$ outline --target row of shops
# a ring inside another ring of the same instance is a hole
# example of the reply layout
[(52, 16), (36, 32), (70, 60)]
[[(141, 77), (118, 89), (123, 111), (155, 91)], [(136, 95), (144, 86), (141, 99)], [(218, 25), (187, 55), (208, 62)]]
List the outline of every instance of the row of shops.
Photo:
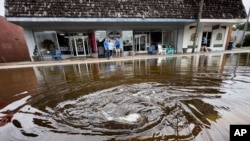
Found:
[[(184, 1), (166, 0), (148, 1), (144, 3), (140, 1), (119, 1), (115, 0), (103, 1), (94, 1), (62, 0), (58, 2), (51, 0), (45, 2), (41, 1), (32, 1), (24, 0), (22, 1), (5, 1), (6, 13), (6, 17), (7, 21), (18, 25), (24, 28), (25, 37), (31, 60), (34, 60), (32, 56), (37, 55), (45, 59), (51, 59), (50, 53), (57, 49), (61, 51), (63, 59), (71, 57), (86, 56), (98, 57), (98, 48), (102, 46), (103, 39), (107, 37), (112, 40), (119, 38), (123, 55), (127, 55), (131, 52), (136, 54), (147, 53), (149, 47), (154, 44), (164, 47), (171, 46), (175, 53), (182, 53), (184, 48), (189, 53), (194, 46), (196, 52), (200, 51), (202, 37), (208, 38), (208, 46), (212, 51), (225, 50), (227, 45), (231, 38), (230, 27), (234, 24), (245, 22), (246, 12), (242, 2), (237, 0), (225, 1), (214, 0), (207, 2), (205, 0), (203, 9), (199, 10), (200, 7), (199, 2), (191, 0)], [(198, 12), (202, 12), (201, 19), (197, 18)], [(103, 8), (104, 4), (107, 8)], [(197, 27), (197, 20), (199, 23)]]
[(115, 37), (119, 39), (121, 43), (121, 49), (124, 56), (129, 55), (129, 52), (134, 52), (138, 54), (141, 53), (147, 53), (149, 47), (153, 44), (158, 44), (171, 46), (175, 49), (177, 47), (178, 33), (178, 29), (173, 30), (155, 31), (137, 31), (129, 30), (125, 31), (117, 30), (101, 30), (86, 32), (66, 32), (50, 31), (34, 32), (35, 40), (35, 48), (34, 48), (36, 55), (43, 56), (43, 59), (50, 58), (50, 54), (54, 52), (57, 48), (61, 51), (63, 58), (75, 56), (88, 56), (97, 57), (101, 53), (99, 48), (102, 48), (105, 38), (109, 38), (113, 42), (115, 41)]
[[(181, 26), (174, 27), (170, 26), (167, 26), (161, 29), (156, 29), (157, 25), (149, 27), (143, 30), (136, 30), (136, 26), (131, 29), (123, 30), (115, 29), (110, 31), (111, 27), (108, 26), (109, 30), (87, 29), (80, 29), (79, 31), (71, 30), (73, 31), (67, 30), (40, 30), (35, 31), (33, 30), (25, 29), (25, 33), (26, 41), (28, 45), (30, 56), (39, 56), (43, 60), (51, 60), (51, 54), (57, 49), (61, 50), (62, 58), (65, 59), (71, 57), (87, 56), (96, 57), (100, 57), (103, 52), (99, 49), (103, 47), (103, 43), (106, 37), (107, 38), (111, 39), (111, 42), (114, 42), (116, 37), (120, 40), (121, 44), (122, 55), (125, 56), (130, 55), (130, 51), (134, 54), (143, 54), (147, 53), (151, 45), (160, 45), (164, 47), (170, 47), (174, 49), (174, 53), (182, 53), (184, 48), (186, 48), (187, 52), (191, 52), (193, 46), (195, 30), (197, 28), (192, 24)], [(206, 37), (208, 40), (208, 47), (212, 50), (225, 50), (226, 45), (228, 41), (228, 35), (230, 28), (230, 24), (218, 25), (212, 24), (212, 26), (208, 26), (204, 22), (202, 30), (198, 36), (198, 38), (195, 50), (197, 52), (199, 51), (202, 37)], [(30, 59), (34, 60), (34, 57)]]

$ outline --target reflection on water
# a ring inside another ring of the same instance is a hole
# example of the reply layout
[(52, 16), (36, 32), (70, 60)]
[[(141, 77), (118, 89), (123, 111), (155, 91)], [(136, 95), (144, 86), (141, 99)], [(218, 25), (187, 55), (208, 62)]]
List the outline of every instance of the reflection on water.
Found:
[[(0, 100), (0, 137), (5, 140), (39, 140), (43, 141), (50, 140), (135, 140), (229, 140), (229, 124), (248, 124), (250, 121), (250, 116), (247, 114), (250, 107), (249, 85), (250, 81), (249, 74), (249, 54), (214, 55), (187, 56), (177, 57), (161, 57), (157, 59), (136, 60), (89, 64), (77, 64), (62, 66), (49, 66), (27, 69), (28, 73), (35, 74), (37, 82), (32, 81), (34, 87), (20, 86), (20, 91), (13, 93), (7, 97), (3, 93), (4, 100)], [(7, 79), (17, 74), (16, 69), (13, 74), (4, 70), (1, 72), (8, 72), (9, 77), (2, 73), (0, 83), (8, 85)], [(9, 92), (7, 88), (2, 87), (3, 92)], [(13, 85), (18, 82), (12, 81)]]

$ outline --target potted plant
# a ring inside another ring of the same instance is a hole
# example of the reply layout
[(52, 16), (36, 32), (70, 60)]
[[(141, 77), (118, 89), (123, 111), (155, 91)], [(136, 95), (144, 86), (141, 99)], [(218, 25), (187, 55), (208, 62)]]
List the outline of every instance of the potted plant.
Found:
[(33, 56), (32, 56), (34, 61), (39, 61), (39, 58), (37, 45), (35, 45), (35, 47), (33, 51)]

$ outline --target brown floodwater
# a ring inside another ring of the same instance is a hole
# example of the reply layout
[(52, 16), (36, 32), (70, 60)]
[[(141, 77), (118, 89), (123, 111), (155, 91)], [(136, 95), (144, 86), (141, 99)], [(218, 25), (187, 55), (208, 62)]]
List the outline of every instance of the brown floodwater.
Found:
[(127, 61), (117, 61), (100, 63), (84, 64), (61, 65), (10, 69), (0, 69), (0, 138), (4, 141), (49, 141), (47, 140), (64, 141), (68, 140), (77, 141), (146, 141), (179, 140), (224, 141), (229, 141), (229, 126), (233, 124), (250, 124), (250, 70), (249, 53), (234, 53), (230, 54), (216, 54), (172, 57), (174, 56), (161, 57), (152, 59), (142, 59)]

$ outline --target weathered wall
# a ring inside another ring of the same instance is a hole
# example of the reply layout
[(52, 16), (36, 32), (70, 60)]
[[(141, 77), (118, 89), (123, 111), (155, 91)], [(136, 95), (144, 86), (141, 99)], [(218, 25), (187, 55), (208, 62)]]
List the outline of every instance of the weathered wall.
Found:
[(13, 24), (6, 21), (5, 18), (0, 16), (0, 63), (9, 62), (28, 61), (30, 61), (30, 59), (27, 47), (24, 36), (23, 30), (22, 28), (18, 26)]

